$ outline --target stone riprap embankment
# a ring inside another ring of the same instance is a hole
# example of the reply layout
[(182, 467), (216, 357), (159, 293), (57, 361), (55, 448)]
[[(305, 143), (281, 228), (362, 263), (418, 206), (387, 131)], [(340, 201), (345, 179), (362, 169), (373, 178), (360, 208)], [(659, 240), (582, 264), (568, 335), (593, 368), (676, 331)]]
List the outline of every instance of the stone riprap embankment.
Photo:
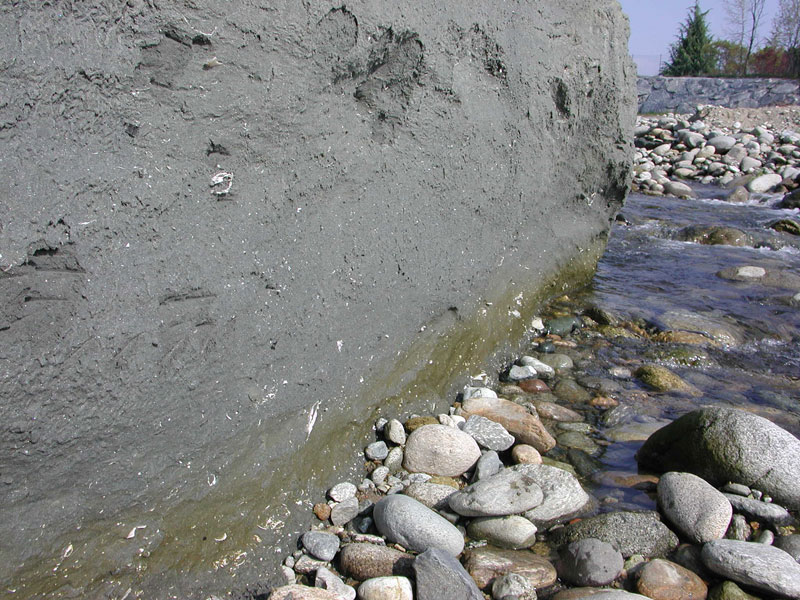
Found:
[(731, 78), (640, 76), (637, 81), (639, 113), (645, 114), (678, 113), (687, 113), (693, 111), (695, 106), (702, 104), (710, 104), (734, 108), (747, 107), (751, 108), (780, 105), (794, 105), (800, 103), (800, 85), (796, 81), (784, 79), (752, 78), (743, 79)]
[[(732, 201), (746, 202), (752, 193), (787, 192), (796, 189), (800, 175), (800, 134), (793, 128), (776, 129), (769, 123), (747, 128), (740, 122), (714, 119), (715, 107), (701, 107), (692, 115), (668, 114), (656, 117), (638, 117), (635, 132), (636, 154), (633, 175), (633, 190), (654, 195), (668, 194), (681, 197), (694, 195), (691, 189), (684, 181), (695, 181), (729, 187), (732, 191), (729, 197)], [(796, 122), (800, 112), (800, 108), (791, 109), (791, 122)], [(769, 119), (769, 110), (764, 116)]]
[[(367, 476), (357, 484), (342, 483), (329, 490), (327, 501), (313, 506), (319, 522), (301, 537), (299, 549), (283, 562), (284, 585), (272, 591), (270, 600), (296, 599), (362, 600), (518, 600), (595, 598), (664, 600), (744, 597), (738, 586), (776, 597), (800, 598), (800, 567), (792, 513), (798, 506), (800, 440), (766, 419), (736, 408), (706, 408), (695, 410), (647, 436), (644, 429), (632, 439), (646, 440), (637, 455), (640, 465), (661, 475), (631, 475), (627, 484), (656, 495), (658, 511), (636, 510), (607, 496), (594, 496), (595, 484), (619, 476), (586, 456), (603, 441), (589, 424), (632, 410), (598, 394), (596, 380), (587, 389), (574, 382), (570, 355), (581, 361), (579, 346), (566, 334), (539, 337), (533, 346), (535, 355), (524, 356), (504, 372), (505, 386), (464, 388), (459, 401), (444, 414), (377, 421), (376, 434), (399, 459), (375, 459), (367, 449)], [(544, 455), (515, 452), (531, 441), (515, 423), (533, 420), (560, 441)], [(599, 327), (593, 319), (588, 316), (539, 322), (549, 331)], [(512, 404), (524, 412), (512, 417), (508, 412), (490, 413), (478, 421), (468, 407), (477, 398), (485, 406)], [(329, 515), (345, 502), (358, 504), (348, 522), (331, 522)], [(657, 392), (686, 395), (678, 385)], [(582, 338), (587, 347), (598, 339), (596, 334)], [(565, 392), (565, 382), (573, 382), (572, 393)], [(613, 381), (599, 385), (614, 390)], [(564, 365), (554, 370), (547, 363)], [(617, 370), (617, 377), (631, 377)]]
[[(562, 3), (492, 0), (302, 2), (255, 0), (102, 0), (86, 3), (0, 2), (0, 137), (4, 146), (0, 161), (0, 450), (0, 585), (42, 598), (69, 582), (75, 595), (129, 597), (191, 596), (188, 586), (225, 590), (259, 579), (276, 546), (301, 525), (274, 514), (286, 497), (329, 487), (328, 461), (353, 461), (351, 447), (370, 435), (363, 417), (381, 398), (421, 404), (448, 391), (463, 374), (505, 362), (525, 335), (514, 298), (523, 293), (526, 303), (552, 283), (588, 277), (603, 247), (611, 218), (628, 191), (635, 111), (635, 68), (627, 52), (628, 24), (616, 0), (578, 0)], [(453, 353), (461, 359), (445, 366), (429, 357)], [(473, 325), (489, 319), (491, 335)], [(242, 511), (249, 515), (250, 527), (238, 525)]]

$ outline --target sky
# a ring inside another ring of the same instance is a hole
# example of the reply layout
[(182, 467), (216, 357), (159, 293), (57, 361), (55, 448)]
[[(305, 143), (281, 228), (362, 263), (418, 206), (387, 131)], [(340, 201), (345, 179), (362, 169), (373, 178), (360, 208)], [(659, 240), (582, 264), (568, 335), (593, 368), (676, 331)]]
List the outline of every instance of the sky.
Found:
[[(660, 65), (669, 59), (669, 47), (676, 40), (681, 22), (685, 22), (690, 10), (695, 5), (695, 0), (619, 0), (624, 12), (629, 16), (631, 25), (631, 35), (629, 45), (629, 50), (638, 66), (639, 75), (656, 75)], [(716, 38), (726, 38), (725, 33), (727, 26), (723, 0), (699, 0), (701, 10), (710, 12), (706, 17), (712, 35)], [(760, 31), (762, 37), (768, 37), (771, 31), (773, 18), (777, 10), (778, 0), (767, 0), (763, 22)]]

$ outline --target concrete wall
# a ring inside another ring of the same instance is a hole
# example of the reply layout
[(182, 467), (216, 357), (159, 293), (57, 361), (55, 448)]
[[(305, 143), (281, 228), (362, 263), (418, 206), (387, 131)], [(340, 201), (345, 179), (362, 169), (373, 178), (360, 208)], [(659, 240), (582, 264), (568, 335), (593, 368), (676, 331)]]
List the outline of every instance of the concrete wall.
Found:
[(88, 3), (5, 2), (1, 7), (0, 175), (0, 448), (3, 458), (0, 496), (0, 579), (22, 597), (42, 597), (68, 582), (75, 594), (122, 597), (129, 586), (153, 598), (197, 588), (209, 592), (271, 576), (308, 506), (292, 509), (346, 475), (378, 414), (448, 403), (473, 369), (497, 369), (524, 340), (525, 326), (511, 311), (530, 315), (546, 284), (563, 280), (567, 270), (588, 272), (627, 190), (635, 109), (635, 71), (627, 52), (627, 23), (616, 0), (433, 2), (366, 0), (301, 2), (294, 0), (104, 0)]
[(694, 112), (698, 104), (709, 104), (733, 108), (745, 107), (752, 108), (767, 106), (796, 104), (800, 102), (800, 83), (791, 80), (779, 79), (739, 79), (696, 77), (677, 78), (673, 77), (650, 76), (638, 78), (637, 85), (639, 113), (658, 113), (673, 112), (685, 114)]

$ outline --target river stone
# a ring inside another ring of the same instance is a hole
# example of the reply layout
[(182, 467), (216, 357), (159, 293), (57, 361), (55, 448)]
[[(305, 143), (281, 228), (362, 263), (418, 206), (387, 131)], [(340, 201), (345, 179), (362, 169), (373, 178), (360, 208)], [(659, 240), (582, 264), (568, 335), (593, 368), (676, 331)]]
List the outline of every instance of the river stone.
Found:
[(796, 561), (800, 562), (800, 535), (796, 534), (791, 534), (793, 535), (775, 536), (774, 545), (791, 555)]
[(399, 445), (405, 444), (407, 438), (404, 426), (398, 419), (390, 419), (384, 427), (384, 434), (386, 438), (393, 443)]
[(408, 578), (399, 576), (393, 576), (389, 577), (381, 577), (368, 579), (361, 584), (358, 589), (358, 598), (361, 600), (413, 600), (413, 590), (411, 582)]
[(387, 456), (389, 451), (388, 447), (384, 441), (377, 441), (368, 445), (365, 450), (365, 454), (368, 460), (383, 461)]
[(574, 368), (574, 362), (568, 355), (557, 353), (552, 353), (550, 354), (542, 354), (539, 359), (544, 364), (554, 370), (564, 370)]
[(795, 598), (800, 597), (800, 566), (791, 555), (776, 547), (761, 544), (731, 540), (716, 540), (705, 544), (702, 551), (702, 557), (705, 564), (714, 573), (740, 584), (768, 593)]
[(334, 534), (318, 531), (309, 531), (304, 533), (301, 539), (303, 547), (313, 556), (318, 559), (325, 561), (331, 561), (336, 555), (340, 546), (339, 538)]
[(567, 378), (563, 378), (554, 387), (553, 392), (561, 401), (569, 403), (587, 403), (591, 400), (592, 396), (587, 390), (578, 384), (575, 380)]
[(339, 502), (355, 497), (357, 492), (357, 488), (354, 484), (347, 482), (343, 482), (332, 487), (328, 492), (329, 498), (334, 501)]
[(550, 365), (536, 358), (527, 355), (521, 357), (519, 361), (521, 365), (533, 367), (536, 371), (539, 377), (547, 379), (555, 376), (555, 371)]
[(467, 533), (470, 538), (476, 540), (485, 540), (497, 547), (517, 550), (530, 547), (536, 542), (537, 527), (524, 517), (516, 515), (508, 515), (510, 516), (478, 518), (471, 520), (467, 528)]
[(341, 600), (340, 596), (332, 591), (319, 588), (305, 586), (296, 584), (292, 584), (273, 589), (267, 600)]
[(634, 554), (640, 554), (646, 558), (664, 556), (678, 545), (678, 537), (662, 523), (655, 512), (637, 512), (619, 511), (590, 517), (555, 530), (550, 535), (550, 541), (557, 546), (588, 538), (596, 538), (611, 544), (626, 558)]
[(354, 600), (356, 596), (356, 590), (352, 587), (347, 585), (335, 574), (325, 567), (320, 567), (315, 574), (315, 587), (327, 590), (334, 593), (339, 600)]
[(422, 483), (413, 483), (406, 488), (403, 493), (408, 496), (420, 502), (427, 507), (437, 511), (444, 510), (449, 510), (449, 497), (455, 493), (456, 489), (451, 486), (427, 482)]
[(634, 373), (638, 378), (649, 387), (660, 392), (676, 392), (685, 394), (696, 397), (702, 395), (698, 389), (685, 381), (667, 368), (659, 365), (643, 365)]
[(469, 435), (457, 429), (436, 423), (423, 426), (413, 431), (408, 437), (405, 449), (403, 467), (410, 472), (420, 472), (441, 476), (456, 477), (473, 467), (481, 455), (480, 449), (474, 439)]
[(535, 368), (528, 366), (512, 365), (508, 373), (508, 380), (512, 382), (517, 382), (529, 379), (533, 379), (538, 377), (538, 374)]
[(437, 548), (431, 548), (418, 556), (414, 562), (414, 569), (416, 577), (416, 600), (485, 600), (475, 582), (457, 559), (445, 552)]
[(591, 505), (591, 498), (583, 489), (576, 477), (572, 474), (557, 467), (542, 464), (540, 465), (528, 465), (526, 470), (530, 478), (543, 490), (543, 501), (539, 505), (524, 513), (524, 517), (540, 528), (548, 528), (557, 523), (563, 522), (575, 516)]
[(497, 577), (513, 572), (524, 577), (534, 588), (539, 589), (551, 586), (557, 579), (557, 573), (555, 567), (547, 560), (527, 550), (518, 551), (501, 549), (490, 546), (485, 546), (469, 550), (465, 555), (465, 567), (481, 590), (488, 590)]
[(512, 459), (515, 464), (542, 464), (542, 459), (541, 454), (533, 447), (526, 444), (519, 444), (514, 446), (511, 453)]
[(745, 232), (736, 228), (730, 227), (711, 225), (698, 224), (684, 227), (675, 234), (676, 239), (683, 241), (692, 242), (704, 245), (724, 245), (741, 247), (749, 245), (749, 238)]
[(707, 586), (700, 577), (688, 569), (669, 561), (661, 559), (655, 559), (643, 566), (639, 572), (639, 578), (637, 582), (637, 590), (642, 594), (654, 600), (705, 600), (707, 593)]
[(490, 450), (492, 451), (485, 451), (476, 464), (472, 480), (472, 482), (476, 482), (480, 480), (489, 478), (499, 472), (504, 466), (504, 465), (496, 451)]
[(357, 516), (359, 512), (359, 505), (358, 501), (354, 496), (341, 502), (334, 504), (331, 508), (330, 521), (335, 525), (344, 525), (349, 522)]
[(657, 487), (658, 503), (662, 512), (673, 525), (688, 539), (695, 543), (701, 544), (711, 540), (723, 538), (730, 523), (732, 512), (731, 504), (721, 492), (699, 477), (690, 473), (669, 472), (662, 476)]
[(501, 424), (486, 418), (479, 415), (471, 415), (467, 420), (463, 426), (462, 431), (468, 434), (481, 446), (490, 450), (499, 451), (504, 451), (511, 447), (514, 443), (514, 438)]
[(744, 497), (734, 494), (725, 494), (726, 498), (733, 507), (734, 510), (749, 519), (779, 526), (792, 524), (794, 520), (790, 513), (780, 505), (773, 503), (767, 503), (762, 501)]
[(584, 417), (579, 413), (562, 405), (546, 400), (535, 397), (528, 401), (535, 409), (539, 417), (542, 418), (560, 422), (579, 422), (584, 420)]
[(601, 586), (608, 585), (615, 580), (622, 570), (624, 562), (621, 553), (610, 544), (597, 539), (587, 538), (569, 544), (560, 550), (560, 561), (558, 570), (561, 578), (574, 585), (581, 586)]
[(556, 445), (556, 441), (547, 430), (538, 417), (523, 407), (506, 399), (479, 397), (465, 400), (462, 404), (462, 414), (467, 417), (472, 414), (483, 416), (502, 425), (515, 438), (517, 442), (531, 445), (544, 454)]
[(636, 454), (640, 466), (660, 472), (669, 471), (681, 471), (692, 472), (716, 487), (731, 481), (735, 481), (763, 491), (781, 504), (792, 510), (800, 509), (800, 441), (788, 432), (764, 418), (739, 409), (715, 407), (698, 409), (687, 414), (654, 433)]
[(727, 345), (740, 345), (744, 337), (742, 332), (734, 325), (718, 318), (684, 310), (673, 310), (660, 315), (657, 320), (665, 329), (686, 331), (700, 333), (720, 343)]
[(726, 135), (722, 135), (713, 137), (707, 141), (707, 145), (713, 146), (719, 154), (724, 154), (734, 147), (736, 140), (734, 137)]
[(356, 580), (362, 581), (372, 578), (396, 575), (403, 576), (413, 576), (413, 567), (414, 556), (389, 547), (368, 543), (353, 543), (344, 545), (339, 553), (339, 563), (342, 573)]
[(537, 465), (516, 465), (504, 469), (492, 477), (474, 483), (451, 496), (449, 500), (450, 508), (455, 512), (463, 516), (502, 516), (522, 513), (541, 504), (543, 500), (543, 489), (536, 483), (537, 479), (534, 474)]
[(666, 193), (680, 198), (689, 198), (695, 196), (694, 192), (690, 186), (681, 182), (667, 181), (663, 185)]
[(550, 387), (541, 379), (528, 379), (518, 382), (519, 391), (529, 394), (538, 394), (550, 391)]
[(748, 594), (732, 581), (726, 581), (711, 588), (707, 596), (707, 600), (760, 600), (758, 597)]
[(582, 588), (574, 588), (562, 591), (551, 597), (551, 600), (578, 600), (591, 598), (591, 600), (650, 600), (645, 596), (620, 590), (590, 587), (584, 587)]
[(747, 184), (747, 189), (753, 193), (766, 193), (781, 183), (783, 179), (781, 175), (777, 174), (764, 174), (754, 179)]
[(510, 598), (517, 600), (537, 600), (536, 588), (525, 578), (515, 573), (509, 573), (496, 578), (491, 587), (492, 598), (495, 600), (502, 600)]
[(382, 499), (373, 507), (373, 518), (380, 533), (390, 541), (398, 543), (404, 547), (422, 553), (429, 548), (440, 548), (455, 556), (460, 554), (464, 547), (464, 540), (460, 531), (448, 521), (421, 503), (405, 495), (396, 494)]

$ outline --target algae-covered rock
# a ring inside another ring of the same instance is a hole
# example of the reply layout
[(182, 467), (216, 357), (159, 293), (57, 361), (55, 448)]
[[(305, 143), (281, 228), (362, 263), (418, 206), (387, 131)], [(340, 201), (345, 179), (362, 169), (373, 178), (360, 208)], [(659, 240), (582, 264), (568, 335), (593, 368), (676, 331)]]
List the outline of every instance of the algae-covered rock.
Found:
[(701, 392), (696, 388), (682, 379), (671, 371), (665, 367), (657, 365), (645, 365), (636, 370), (635, 374), (644, 384), (653, 389), (660, 392), (675, 392), (684, 393), (693, 396), (700, 396)]
[(715, 407), (698, 409), (687, 414), (651, 435), (636, 455), (640, 466), (657, 471), (684, 471), (694, 473), (717, 487), (731, 481), (759, 489), (790, 510), (800, 508), (800, 441), (790, 433), (766, 419), (739, 409)]

